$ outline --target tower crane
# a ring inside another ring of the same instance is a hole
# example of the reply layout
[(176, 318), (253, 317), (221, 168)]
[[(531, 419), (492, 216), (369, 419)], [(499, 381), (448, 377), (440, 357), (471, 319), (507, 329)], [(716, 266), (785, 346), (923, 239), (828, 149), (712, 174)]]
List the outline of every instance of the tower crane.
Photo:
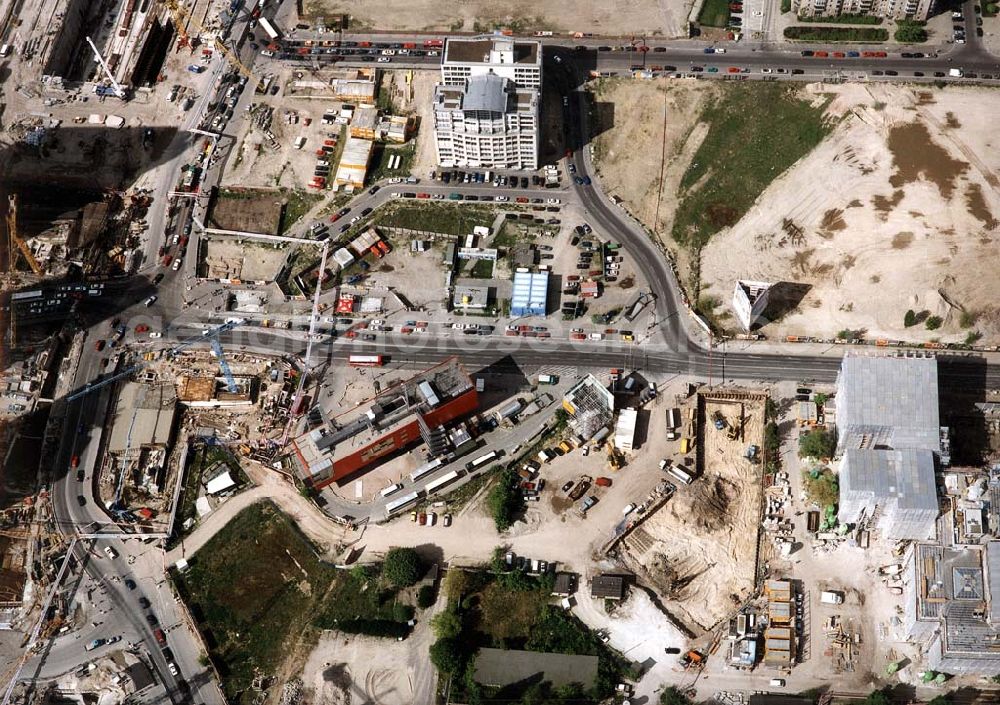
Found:
[[(181, 36), (181, 47), (190, 43), (190, 39), (184, 27), (185, 22), (190, 22), (202, 34), (212, 34), (212, 31), (207, 28), (182, 5), (176, 0), (165, 0), (164, 4), (170, 13), (176, 29)], [(258, 90), (262, 83), (253, 73), (223, 42), (219, 37), (215, 36), (213, 44), (214, 48), (222, 54), (230, 64), (249, 79), (253, 81)]]
[[(17, 224), (18, 198), (16, 194), (9, 195), (9, 204), (7, 216), (7, 222), (8, 234), (11, 244), (16, 246), (27, 262), (35, 275), (42, 275), (43, 271), (30, 249), (18, 232)], [(16, 259), (13, 255), (13, 248), (10, 248), (11, 256), (11, 260), (9, 269), (12, 273), (15, 268)]]
[[(219, 335), (236, 327), (245, 321), (239, 319), (235, 319), (205, 332), (200, 335), (184, 341), (167, 351), (167, 356), (172, 356), (186, 348), (206, 340), (210, 341), (220, 360), (220, 365), (227, 380), (227, 385), (231, 391), (235, 389), (236, 384), (231, 371), (221, 352), (221, 346), (217, 339)], [(130, 375), (149, 365), (151, 361), (141, 360), (128, 368), (95, 383), (89, 383), (80, 390), (66, 397), (66, 401), (73, 401)]]

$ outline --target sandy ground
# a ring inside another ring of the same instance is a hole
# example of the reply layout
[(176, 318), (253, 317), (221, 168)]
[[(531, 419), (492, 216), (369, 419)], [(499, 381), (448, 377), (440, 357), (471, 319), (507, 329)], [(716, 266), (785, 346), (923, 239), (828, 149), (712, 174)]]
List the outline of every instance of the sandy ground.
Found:
[(717, 409), (725, 415), (728, 426), (736, 426), (741, 415), (744, 419), (742, 438), (729, 441), (726, 430), (720, 431), (707, 422), (699, 440), (703, 473), (691, 485), (678, 487), (678, 493), (624, 539), (621, 555), (626, 566), (637, 572), (641, 581), (652, 586), (665, 600), (665, 604), (693, 633), (710, 628), (727, 616), (752, 593), (755, 570), (757, 529), (761, 495), (759, 467), (741, 457), (748, 443), (760, 445), (763, 426), (763, 396), (756, 399), (741, 402), (706, 397), (704, 414), (710, 419)]
[[(996, 307), (989, 267), (1000, 252), (996, 214), (1000, 213), (1000, 180), (994, 175), (1000, 164), (988, 117), (1000, 103), (1000, 94), (972, 89), (847, 84), (839, 86), (808, 85), (806, 95), (830, 97), (827, 113), (837, 126), (821, 145), (773, 183), (738, 224), (717, 234), (702, 253), (701, 294), (717, 297), (730, 317), (733, 286), (738, 278), (785, 284), (775, 294), (791, 304), (771, 309), (760, 332), (775, 338), (792, 335), (832, 338), (843, 330), (863, 331), (868, 339), (962, 342), (971, 331), (979, 331), (984, 345), (1000, 342), (1000, 307)], [(615, 102), (614, 127), (597, 139), (595, 149), (601, 161), (603, 182), (625, 199), (631, 211), (663, 233), (670, 231), (675, 204), (671, 196), (705, 132), (697, 117), (706, 98), (724, 86), (662, 81), (602, 83), (598, 100)], [(902, 320), (907, 309), (944, 319), (940, 330), (929, 330), (921, 323), (906, 329)], [(659, 205), (655, 179), (647, 177), (661, 169), (661, 155), (665, 155)], [(642, 106), (626, 112), (621, 106)]]
[(305, 0), (305, 17), (328, 17), (344, 13), (351, 14), (352, 30), (357, 31), (361, 29), (434, 31), (445, 30), (470, 32), (500, 26), (515, 28), (520, 32), (538, 30), (591, 32), (604, 35), (645, 33), (651, 36), (680, 37), (685, 36), (687, 16), (692, 3), (688, 0), (624, 0), (614, 3), (604, 3), (593, 0), (571, 3), (548, 0), (540, 6), (528, 0), (513, 0), (503, 3), (492, 0), (470, 0), (456, 5), (425, 0), (411, 1), (395, 0), (374, 4), (360, 0)]
[[(962, 341), (969, 331), (959, 325), (963, 310), (975, 315), (985, 344), (1000, 341), (1000, 315), (989, 274), (1000, 251), (995, 214), (1000, 213), (1000, 182), (994, 174), (1000, 165), (987, 115), (1000, 104), (1000, 96), (993, 92), (959, 89), (940, 91), (900, 87), (847, 85), (835, 88), (828, 114), (841, 120), (832, 135), (768, 189), (742, 221), (714, 238), (703, 254), (703, 280), (727, 306), (735, 277), (775, 282), (788, 281), (810, 287), (796, 310), (762, 330), (765, 334), (834, 336), (843, 328), (867, 330), (867, 338)], [(920, 325), (904, 328), (903, 319), (907, 309), (943, 317), (944, 325), (935, 332)]]
[(707, 126), (699, 121), (702, 109), (722, 88), (719, 83), (708, 81), (677, 81), (670, 79), (639, 81), (616, 79), (602, 79), (595, 84), (598, 132), (594, 142), (595, 163), (600, 174), (602, 185), (607, 191), (622, 198), (630, 212), (661, 235), (664, 244), (683, 262), (685, 251), (676, 247), (670, 237), (677, 204), (675, 196), (680, 190), (681, 179), (707, 132)]

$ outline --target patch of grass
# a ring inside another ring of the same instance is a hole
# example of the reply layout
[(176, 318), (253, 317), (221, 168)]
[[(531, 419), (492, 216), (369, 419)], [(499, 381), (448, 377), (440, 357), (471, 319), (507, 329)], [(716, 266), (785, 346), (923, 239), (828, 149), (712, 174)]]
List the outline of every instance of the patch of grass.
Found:
[[(397, 147), (382, 145), (376, 147), (376, 165), (367, 175), (367, 183), (375, 183), (391, 177), (405, 177), (410, 175), (415, 157), (415, 144), (412, 140), (409, 144)], [(398, 168), (390, 170), (388, 166), (390, 159), (395, 156), (400, 156), (400, 164)]]
[(251, 506), (239, 513), (191, 559), (189, 571), (174, 575), (180, 593), (188, 603), (209, 647), (211, 657), (222, 678), (222, 687), (228, 699), (235, 703), (252, 702), (248, 689), (255, 674), (272, 675), (278, 671), (293, 644), (300, 638), (309, 638), (309, 622), (322, 601), (337, 571), (317, 558), (312, 547), (288, 518), (272, 504), (266, 502)]
[(970, 331), (965, 338), (964, 345), (971, 346), (978, 342), (982, 338), (983, 334), (978, 331)]
[(730, 0), (705, 0), (698, 17), (699, 24), (706, 26), (723, 28), (727, 26), (730, 18), (730, 12), (729, 8)]
[(845, 14), (834, 16), (799, 16), (798, 21), (806, 23), (822, 23), (841, 24), (864, 25), (879, 25), (883, 23), (883, 18), (874, 16)]
[(834, 42), (885, 42), (889, 36), (887, 29), (882, 28), (826, 27), (792, 26), (784, 29), (784, 38), (801, 41)]
[(682, 180), (682, 194), (673, 229), (673, 239), (699, 250), (716, 231), (737, 222), (770, 183), (822, 141), (830, 129), (822, 117), (824, 106), (812, 106), (798, 97), (798, 90), (778, 83), (757, 83), (752, 86), (745, 84), (728, 85), (720, 98), (704, 109), (701, 119), (711, 126)]
[(406, 228), (453, 235), (464, 235), (471, 234), (475, 226), (491, 227), (495, 216), (492, 211), (481, 207), (459, 206), (439, 202), (425, 204), (409, 203), (388, 208), (379, 213), (376, 224), (391, 227)]
[(474, 265), (469, 269), (468, 276), (473, 278), (488, 279), (493, 277), (494, 262), (486, 259), (475, 260)]
[(323, 198), (321, 194), (310, 193), (301, 189), (282, 189), (283, 195), (287, 201), (283, 211), (278, 234), (284, 234)]
[(931, 316), (926, 319), (925, 323), (925, 327), (929, 330), (936, 330), (942, 326), (943, 320), (940, 316)]
[(975, 325), (978, 319), (978, 313), (973, 311), (963, 310), (960, 315), (959, 324), (962, 329), (969, 328)]
[(296, 645), (312, 646), (320, 629), (331, 628), (390, 637), (404, 636), (410, 630), (405, 623), (411, 613), (375, 566), (360, 566), (346, 572), (318, 559), (316, 550), (289, 518), (269, 502), (261, 502), (241, 511), (192, 558), (187, 572), (171, 574), (205, 638), (211, 658), (222, 678), (222, 687), (229, 701), (239, 705), (255, 702), (255, 693), (248, 690), (254, 677), (276, 675)]
[(791, 0), (781, 0), (780, 10), (782, 14), (786, 14), (791, 12)]
[(839, 488), (837, 478), (828, 467), (804, 472), (803, 473), (804, 486), (808, 499), (821, 507), (836, 505), (839, 499)]

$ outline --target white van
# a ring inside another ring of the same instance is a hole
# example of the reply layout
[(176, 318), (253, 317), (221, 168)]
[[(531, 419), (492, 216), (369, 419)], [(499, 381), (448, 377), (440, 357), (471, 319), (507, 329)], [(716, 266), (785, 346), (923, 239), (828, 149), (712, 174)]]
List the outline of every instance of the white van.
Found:
[(780, 678), (771, 678), (769, 684), (772, 687), (785, 687), (785, 680)]
[(404, 487), (401, 483), (397, 483), (387, 487), (380, 491), (381, 497), (387, 497), (398, 491)]
[(118, 557), (118, 553), (110, 546), (106, 546), (104, 549), (105, 554), (112, 560), (114, 560)]

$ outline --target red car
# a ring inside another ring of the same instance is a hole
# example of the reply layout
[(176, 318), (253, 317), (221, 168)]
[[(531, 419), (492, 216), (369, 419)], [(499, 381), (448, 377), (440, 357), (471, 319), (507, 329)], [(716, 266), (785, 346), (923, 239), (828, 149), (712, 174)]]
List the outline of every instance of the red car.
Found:
[(154, 630), (154, 636), (158, 644), (162, 646), (166, 646), (167, 642), (164, 632), (159, 627)]
[(100, 339), (95, 342), (95, 350), (99, 352), (103, 350), (106, 344), (106, 342), (104, 339)]
[(135, 332), (138, 333), (144, 333), (149, 331), (149, 326), (144, 324), (140, 324), (135, 327)]
[(417, 196), (418, 199), (428, 199), (431, 197), (429, 193), (419, 193)]
[(74, 469), (78, 467), (80, 462), (80, 459), (78, 455), (73, 455), (71, 458), (70, 463), (70, 467)]
[(336, 222), (340, 217), (339, 213), (335, 213), (329, 218), (329, 222), (332, 223)]
[(164, 266), (168, 266), (170, 265), (172, 260), (172, 256), (168, 254), (163, 257), (162, 261), (162, 265)]
[(740, 68), (736, 67), (730, 67), (726, 70), (731, 74), (740, 73)]
[(829, 56), (827, 51), (816, 51), (814, 54), (815, 57), (820, 58), (826, 58)]

